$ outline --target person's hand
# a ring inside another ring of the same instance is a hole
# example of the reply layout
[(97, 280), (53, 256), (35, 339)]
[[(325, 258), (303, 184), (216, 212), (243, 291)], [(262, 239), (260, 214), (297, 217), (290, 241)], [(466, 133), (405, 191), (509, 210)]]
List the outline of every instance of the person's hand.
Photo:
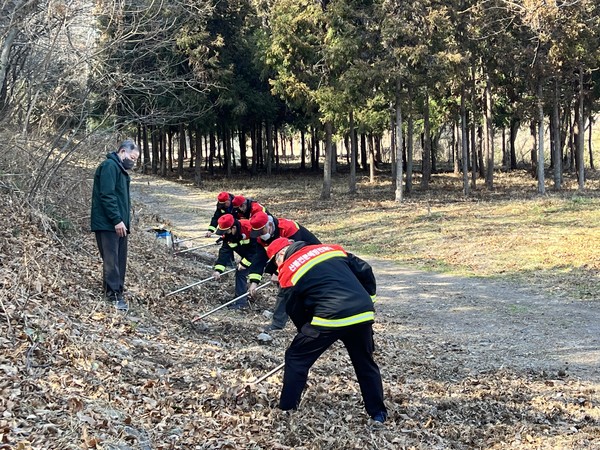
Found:
[(221, 276), (221, 273), (217, 271), (214, 271), (213, 273), (213, 277), (215, 280), (219, 280)]
[(249, 285), (248, 292), (250, 297), (254, 298), (256, 294), (258, 285), (256, 282), (251, 282)]
[(278, 274), (272, 274), (271, 277), (271, 283), (275, 284), (273, 285), (278, 285), (279, 283), (278, 278)]
[(246, 269), (246, 267), (240, 263), (238, 263), (237, 268), (238, 271), (242, 271), (242, 270)]
[(204, 236), (208, 238), (212, 236), (213, 232), (212, 231), (208, 231), (204, 234), (206, 235)]
[(116, 232), (119, 237), (125, 237), (127, 233), (127, 229), (123, 221), (120, 222), (114, 226)]

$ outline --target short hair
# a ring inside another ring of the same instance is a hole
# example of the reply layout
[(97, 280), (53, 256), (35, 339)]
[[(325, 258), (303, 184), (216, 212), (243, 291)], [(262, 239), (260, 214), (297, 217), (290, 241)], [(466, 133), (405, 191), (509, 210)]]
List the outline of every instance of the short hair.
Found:
[(124, 141), (119, 145), (118, 151), (125, 150), (127, 154), (128, 153), (137, 152), (138, 154), (140, 153), (139, 149), (137, 145), (133, 140), (129, 139)]

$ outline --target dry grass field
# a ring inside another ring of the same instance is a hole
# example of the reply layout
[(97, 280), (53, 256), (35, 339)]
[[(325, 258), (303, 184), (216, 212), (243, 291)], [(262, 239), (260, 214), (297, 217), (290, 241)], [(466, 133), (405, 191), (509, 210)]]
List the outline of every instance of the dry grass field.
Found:
[(394, 202), (394, 191), (389, 176), (380, 176), (374, 185), (365, 178), (360, 179), (358, 194), (354, 197), (347, 194), (347, 183), (345, 174), (335, 175), (331, 200), (319, 200), (321, 181), (319, 176), (278, 175), (227, 181), (207, 182), (204, 188), (215, 194), (222, 190), (254, 196), (282, 217), (295, 219), (326, 240), (332, 240), (352, 248), (358, 253), (375, 255), (415, 268), (473, 276), (514, 279), (559, 292), (563, 291), (582, 299), (598, 300), (600, 296), (600, 212), (600, 173), (588, 172), (587, 189), (580, 193), (573, 177), (565, 177), (565, 188), (560, 192), (553, 192), (551, 181), (547, 181), (547, 190), (544, 196), (537, 195), (537, 183), (525, 170), (512, 173), (496, 173), (494, 190), (488, 192), (481, 179), (477, 189), (466, 199), (461, 191), (461, 179), (451, 174), (435, 174), (428, 191), (421, 190), (416, 178), (414, 192), (406, 196), (401, 204)]

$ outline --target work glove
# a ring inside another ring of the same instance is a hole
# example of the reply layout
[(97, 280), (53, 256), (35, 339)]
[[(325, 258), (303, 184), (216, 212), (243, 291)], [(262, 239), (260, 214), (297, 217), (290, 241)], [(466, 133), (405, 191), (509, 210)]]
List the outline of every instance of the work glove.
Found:
[(254, 282), (251, 282), (249, 285), (248, 291), (249, 295), (251, 298), (255, 298), (257, 290), (258, 284)]
[(278, 276), (278, 274), (272, 274), (271, 277), (271, 283), (275, 285), (279, 285)]
[(206, 235), (204, 236), (208, 238), (212, 236), (213, 232), (212, 231), (208, 231), (204, 234)]
[(215, 280), (219, 280), (221, 276), (221, 273), (217, 271), (214, 271), (213, 273), (213, 277)]

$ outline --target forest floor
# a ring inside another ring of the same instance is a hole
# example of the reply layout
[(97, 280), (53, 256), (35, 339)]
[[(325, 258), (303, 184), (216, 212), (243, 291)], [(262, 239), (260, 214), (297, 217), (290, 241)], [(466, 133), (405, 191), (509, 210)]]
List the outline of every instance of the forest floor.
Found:
[[(248, 311), (234, 312), (224, 309), (192, 325), (191, 318), (233, 298), (232, 277), (208, 283), (168, 297), (165, 293), (211, 275), (217, 246), (176, 257), (149, 229), (163, 224), (182, 238), (202, 236), (213, 213), (217, 190), (257, 194), (262, 180), (245, 181), (232, 186), (213, 184), (211, 191), (187, 184), (134, 173), (132, 185), (137, 221), (131, 236), (127, 282), (130, 311), (123, 315), (102, 301), (99, 291), (100, 262), (91, 234), (52, 235), (44, 218), (36, 215), (9, 195), (0, 195), (0, 307), (0, 411), (0, 448), (15, 449), (298, 449), (600, 449), (600, 307), (592, 287), (593, 301), (571, 296), (569, 290), (553, 292), (511, 277), (490, 279), (417, 270), (385, 258), (385, 251), (356, 252), (372, 265), (378, 281), (375, 358), (381, 369), (389, 418), (383, 429), (370, 426), (344, 347), (335, 344), (313, 367), (300, 409), (290, 415), (277, 410), (281, 371), (258, 384), (252, 383), (282, 362), (285, 349), (295, 334), (291, 323), (268, 344), (258, 343), (257, 335), (269, 322), (263, 312), (272, 308), (276, 289), (268, 287)], [(301, 221), (326, 242), (335, 238), (335, 233), (321, 237), (319, 222), (325, 215), (320, 201), (303, 200)], [(295, 198), (277, 204), (272, 197), (256, 195), (275, 214), (294, 219)], [(350, 252), (354, 250), (340, 233), (339, 239)], [(201, 238), (186, 245), (213, 241)]]
[[(457, 437), (484, 432), (494, 436), (495, 425), (509, 434), (494, 438), (508, 446), (559, 448), (600, 448), (600, 309), (597, 302), (584, 302), (540, 292), (531, 287), (508, 282), (494, 281), (412, 270), (373, 256), (361, 255), (372, 265), (378, 281), (378, 300), (377, 343), (381, 346), (380, 363), (386, 386), (396, 385), (403, 394), (397, 399), (390, 389), (390, 402), (401, 409), (419, 404), (431, 409), (424, 424), (428, 434), (444, 428), (456, 426)], [(136, 180), (134, 190), (136, 200), (169, 221), (175, 231), (190, 236), (204, 229), (214, 209), (214, 197), (192, 187), (150, 177)], [(535, 421), (546, 422), (540, 435), (528, 430), (526, 416)], [(392, 415), (393, 423), (388, 426), (400, 433), (404, 427), (401, 413)], [(507, 427), (511, 420), (504, 416), (509, 413), (519, 416), (519, 426)], [(438, 443), (431, 439), (426, 446), (455, 446), (441, 438)], [(491, 445), (473, 441), (466, 445), (485, 448)], [(285, 346), (290, 339), (276, 339), (276, 346)], [(561, 424), (550, 433), (550, 423)], [(581, 434), (582, 420), (587, 431)], [(316, 201), (313, 209), (320, 209)]]

